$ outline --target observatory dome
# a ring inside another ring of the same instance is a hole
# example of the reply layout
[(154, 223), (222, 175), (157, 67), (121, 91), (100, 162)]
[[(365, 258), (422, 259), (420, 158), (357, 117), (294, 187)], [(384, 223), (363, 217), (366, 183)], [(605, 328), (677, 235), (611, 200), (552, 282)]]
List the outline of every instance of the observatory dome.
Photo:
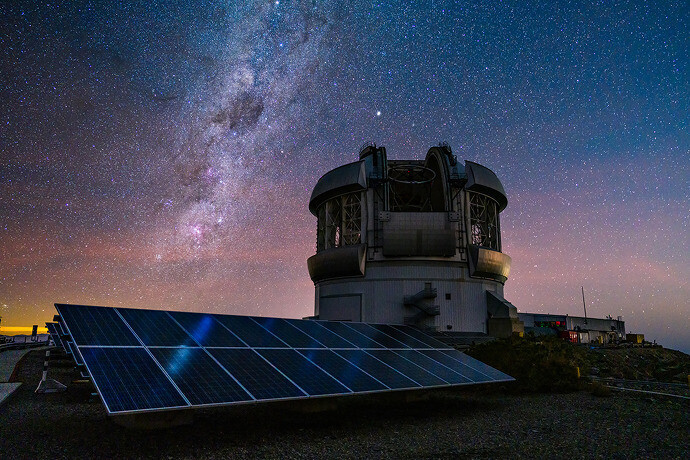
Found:
[(508, 204), (506, 192), (496, 174), (487, 167), (471, 161), (459, 162), (448, 145), (443, 144), (429, 149), (424, 160), (389, 160), (384, 147), (369, 144), (360, 151), (359, 160), (328, 171), (316, 183), (309, 202), (309, 209), (317, 219), (316, 254), (308, 258), (308, 269), (315, 286), (315, 319), (413, 325), (425, 330), (505, 336), (521, 330), (516, 308), (503, 298), (503, 286), (509, 277), (511, 258), (502, 252), (500, 214)]

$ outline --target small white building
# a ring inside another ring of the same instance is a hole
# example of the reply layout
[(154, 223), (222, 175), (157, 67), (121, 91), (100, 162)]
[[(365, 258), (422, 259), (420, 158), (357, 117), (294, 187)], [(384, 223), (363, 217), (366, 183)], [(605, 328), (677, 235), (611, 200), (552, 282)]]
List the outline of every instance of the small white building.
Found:
[(329, 171), (319, 179), (310, 198), (309, 209), (318, 218), (316, 254), (308, 259), (308, 269), (315, 286), (315, 319), (415, 325), (431, 331), (467, 332), (503, 336), (522, 331), (516, 308), (503, 298), (503, 286), (509, 275), (511, 258), (501, 251), (500, 212), (504, 210), (508, 201), (503, 186), (492, 170), (473, 162), (460, 163), (447, 145), (431, 147), (424, 160), (389, 160), (383, 147), (368, 145), (359, 153), (360, 160)]
[(615, 319), (610, 316), (603, 318), (597, 318), (552, 314), (528, 313), (519, 313), (519, 318), (524, 323), (525, 332), (531, 332), (537, 335), (556, 335), (562, 331), (576, 331), (578, 343), (596, 343), (605, 344), (618, 342), (626, 339), (625, 323), (620, 316)]

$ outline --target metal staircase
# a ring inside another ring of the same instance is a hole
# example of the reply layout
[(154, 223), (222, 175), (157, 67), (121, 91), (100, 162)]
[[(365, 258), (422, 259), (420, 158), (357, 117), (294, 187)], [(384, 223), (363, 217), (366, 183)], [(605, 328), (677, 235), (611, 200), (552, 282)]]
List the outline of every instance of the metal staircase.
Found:
[(440, 313), (440, 307), (437, 305), (430, 305), (424, 302), (425, 300), (434, 299), (437, 297), (437, 289), (431, 287), (431, 283), (425, 283), (425, 288), (412, 296), (404, 296), (404, 305), (407, 306), (413, 307), (419, 310), (416, 314), (404, 318), (405, 324), (418, 326), (424, 319), (434, 316), (438, 316)]

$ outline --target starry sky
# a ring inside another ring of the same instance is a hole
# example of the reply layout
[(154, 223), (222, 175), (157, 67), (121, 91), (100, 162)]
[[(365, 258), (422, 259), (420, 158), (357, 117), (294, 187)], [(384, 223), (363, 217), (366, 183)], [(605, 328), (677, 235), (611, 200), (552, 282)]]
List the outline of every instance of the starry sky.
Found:
[(305, 259), (314, 253), (316, 221), (306, 207), (317, 178), (332, 168), (354, 160), (365, 141), (385, 146), (390, 158), (423, 158), (429, 147), (447, 141), (461, 160), (477, 161), (498, 173), (510, 200), (502, 215), (503, 249), (514, 261), (504, 294), (521, 311), (579, 315), (582, 311), (581, 286), (585, 287), (589, 316), (622, 316), (629, 332), (639, 332), (669, 347), (690, 352), (690, 155), (689, 10), (686, 1), (511, 2), (489, 1), (351, 2), (229, 1), (151, 1), (103, 2), (30, 0), (0, 3), (0, 314), (4, 327), (51, 321), (55, 302), (293, 317), (312, 315), (314, 294)]

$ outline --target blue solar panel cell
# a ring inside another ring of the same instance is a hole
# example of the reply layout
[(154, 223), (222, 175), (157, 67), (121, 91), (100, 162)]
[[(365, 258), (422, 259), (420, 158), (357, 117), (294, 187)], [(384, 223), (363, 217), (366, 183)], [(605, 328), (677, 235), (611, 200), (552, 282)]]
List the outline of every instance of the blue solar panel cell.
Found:
[(238, 381), (242, 386), (258, 400), (302, 397), (308, 396), (277, 370), (262, 358), (256, 351), (249, 349), (210, 349), (211, 353)]
[(401, 330), (394, 327), (390, 325), (378, 324), (371, 324), (370, 326), (379, 331), (389, 336), (411, 348), (417, 348), (415, 349), (426, 348), (432, 348), (427, 344), (417, 339), (412, 336), (407, 334)]
[(151, 352), (192, 405), (199, 405), (246, 401), (252, 400), (251, 396), (212, 358), (202, 348), (150, 348)]
[(312, 337), (328, 348), (357, 348), (356, 346), (331, 331), (325, 327), (320, 322), (307, 320), (303, 320), (285, 319), (286, 322)]
[(118, 311), (143, 343), (147, 346), (197, 346), (196, 342), (171, 318), (167, 312), (163, 311), (117, 308)]
[(121, 318), (113, 308), (86, 306), (77, 306), (71, 305), (65, 306), (56, 303), (56, 307), (67, 326), (72, 338), (78, 346), (90, 345), (113, 346), (141, 346), (139, 342)]
[(362, 323), (346, 323), (348, 327), (352, 328), (361, 334), (366, 336), (375, 342), (386, 348), (408, 348), (405, 344), (372, 327), (371, 325)]
[(448, 345), (438, 340), (419, 330), (409, 326), (395, 325), (391, 325), (391, 327), (405, 333), (426, 344), (430, 347), (436, 349), (453, 348)]
[(308, 359), (313, 362), (334, 377), (340, 382), (354, 392), (382, 391), (388, 388), (365, 372), (330, 350), (318, 349), (311, 350), (297, 350)]
[(416, 350), (399, 350), (394, 352), (414, 363), (451, 384), (462, 384), (471, 383), (471, 380), (456, 372), (450, 368), (432, 359)]
[(208, 347), (246, 347), (246, 345), (225, 327), (215, 320), (213, 315), (183, 312), (170, 312), (171, 317), (180, 324), (185, 331), (195, 339), (201, 346)]
[(256, 322), (276, 336), (291, 347), (296, 348), (323, 348), (325, 346), (312, 337), (307, 335), (284, 320), (280, 318), (252, 317)]
[(461, 362), (452, 358), (440, 350), (421, 350), (420, 352), (426, 356), (452, 369), (474, 383), (491, 381), (494, 380), (472, 368), (467, 366)]
[(391, 350), (370, 350), (368, 353), (395, 369), (402, 373), (422, 386), (427, 387), (447, 385), (449, 383), (412, 362), (404, 358)]
[(503, 381), (504, 380), (512, 380), (512, 377), (496, 369), (491, 367), (480, 361), (456, 350), (443, 350), (443, 353), (471, 368), (487, 376), (491, 380)]
[(336, 353), (357, 367), (364, 370), (377, 380), (391, 389), (396, 389), (417, 388), (421, 386), (404, 375), (362, 350), (335, 350)]
[(118, 348), (80, 347), (81, 351), (89, 371), (109, 412), (114, 413), (139, 410), (182, 407), (188, 407), (187, 403), (160, 368), (144, 348)]
[(351, 391), (295, 350), (287, 349), (264, 349), (257, 351), (266, 359), (309, 395), (316, 395), (339, 394), (349, 393)]
[(250, 317), (229, 315), (216, 315), (216, 319), (236, 335), (250, 347), (286, 347), (287, 345), (254, 321)]
[(366, 336), (347, 326), (344, 322), (324, 321), (318, 321), (318, 323), (332, 332), (351, 343), (360, 348), (383, 348), (383, 346)]

